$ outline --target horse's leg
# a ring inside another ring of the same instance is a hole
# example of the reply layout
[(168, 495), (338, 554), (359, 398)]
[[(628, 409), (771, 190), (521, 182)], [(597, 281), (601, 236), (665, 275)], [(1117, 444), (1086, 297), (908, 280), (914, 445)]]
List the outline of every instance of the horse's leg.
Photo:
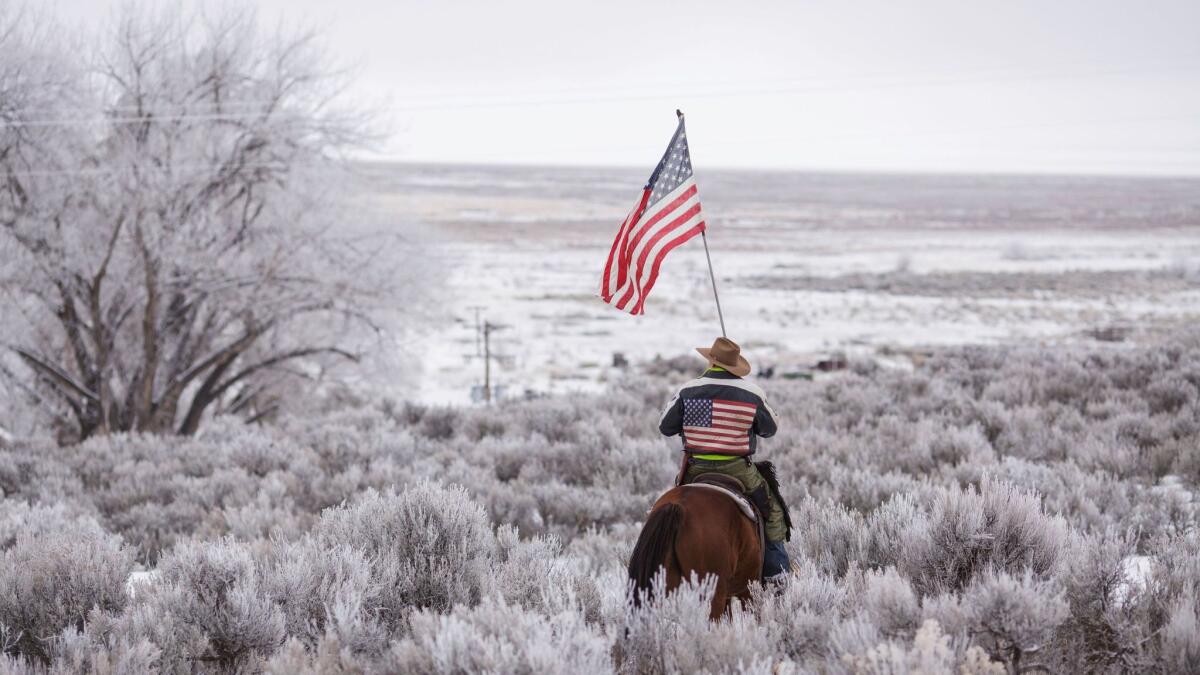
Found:
[(716, 584), (712, 601), (710, 612), (710, 620), (716, 620), (722, 617), (730, 614), (731, 606), (731, 597), (729, 593), (729, 586), (723, 577), (719, 577)]
[(741, 603), (743, 607), (748, 606), (752, 599), (752, 597), (749, 584), (746, 584), (741, 590), (733, 595), (733, 598), (735, 598)]
[[(757, 532), (753, 525), (747, 529), (748, 521), (737, 514), (735, 519), (730, 525), (736, 533), (724, 539), (725, 558), (729, 567), (728, 572), (722, 576), (718, 586), (718, 594), (723, 597), (721, 608), (719, 612), (714, 598), (713, 619), (719, 614), (731, 616), (735, 598), (747, 604), (751, 598), (750, 584), (757, 576), (759, 570)], [(751, 538), (745, 537), (748, 531)]]
[(758, 580), (762, 569), (762, 544), (759, 540), (757, 526), (746, 519), (740, 522), (739, 535), (731, 540), (732, 553), (738, 561), (736, 570), (731, 576), (730, 588), (732, 596), (748, 604), (751, 600), (751, 584)]

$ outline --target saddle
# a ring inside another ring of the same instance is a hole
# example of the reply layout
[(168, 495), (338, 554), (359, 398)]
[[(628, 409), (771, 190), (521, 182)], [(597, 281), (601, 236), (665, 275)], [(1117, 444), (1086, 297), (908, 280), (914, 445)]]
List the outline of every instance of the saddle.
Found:
[(736, 502), (743, 514), (753, 522), (759, 523), (763, 520), (756, 505), (752, 503), (747, 496), (744, 484), (738, 479), (728, 475), (712, 472), (698, 475), (686, 485), (707, 488), (716, 490), (725, 494)]

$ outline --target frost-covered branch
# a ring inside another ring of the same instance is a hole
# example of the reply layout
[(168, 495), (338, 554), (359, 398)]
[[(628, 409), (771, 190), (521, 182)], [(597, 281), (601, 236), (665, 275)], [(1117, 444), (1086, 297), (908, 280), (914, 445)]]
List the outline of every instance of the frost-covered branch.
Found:
[(97, 36), (94, 50), (67, 49), (22, 16), (0, 18), (0, 221), (0, 311), (29, 319), (4, 326), (2, 337), (23, 355), (3, 371), (37, 384), (56, 406), (37, 405), (54, 427), (75, 429), (66, 439), (124, 430), (192, 433), (221, 400), (244, 387), (259, 388), (268, 372), (289, 361), (319, 371), (363, 350), (362, 337), (379, 331), (378, 301), (400, 289), (377, 250), (343, 243), (336, 223), (346, 211), (340, 157), (367, 138), (367, 118), (338, 109), (333, 102), (344, 84), (329, 65), (315, 33), (262, 32), (251, 12), (229, 12), (213, 18), (144, 6), (129, 7), (113, 32)]

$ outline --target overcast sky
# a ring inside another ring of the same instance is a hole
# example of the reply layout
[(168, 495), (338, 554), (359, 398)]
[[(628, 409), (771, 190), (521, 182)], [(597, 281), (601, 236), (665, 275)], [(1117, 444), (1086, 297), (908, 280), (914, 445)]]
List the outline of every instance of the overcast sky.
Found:
[[(708, 2), (521, 0), (261, 0), (255, 3), (264, 22), (283, 20), (319, 26), (335, 56), (359, 67), (354, 97), (383, 106), (395, 134), (377, 154), (401, 159), (457, 162), (654, 165), (674, 128), (674, 108), (686, 111), (694, 161), (699, 166), (862, 170), (1200, 174), (1200, 0), (830, 2)], [(53, 0), (63, 15), (92, 22), (121, 4), (115, 0)]]

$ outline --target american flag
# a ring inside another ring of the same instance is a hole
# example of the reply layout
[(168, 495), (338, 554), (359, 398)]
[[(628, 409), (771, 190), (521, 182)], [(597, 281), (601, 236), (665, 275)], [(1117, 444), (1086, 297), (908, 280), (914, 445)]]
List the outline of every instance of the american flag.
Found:
[(606, 303), (635, 315), (644, 314), (645, 300), (656, 282), (663, 260), (670, 251), (704, 231), (705, 227), (693, 173), (683, 119), (681, 114), (677, 129), (666, 151), (646, 185), (638, 203), (623, 221), (612, 246), (604, 269), (600, 295)]
[(683, 404), (683, 433), (686, 448), (691, 451), (698, 450), (731, 455), (749, 453), (749, 434), (757, 409), (757, 404), (717, 399), (684, 399)]

